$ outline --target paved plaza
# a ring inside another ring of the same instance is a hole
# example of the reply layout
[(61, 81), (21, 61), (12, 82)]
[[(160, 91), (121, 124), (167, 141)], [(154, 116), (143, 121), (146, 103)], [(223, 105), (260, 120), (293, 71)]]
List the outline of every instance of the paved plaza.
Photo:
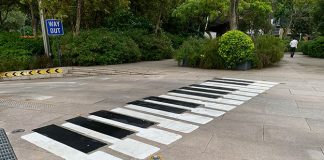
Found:
[[(174, 60), (119, 65), (92, 67), (87, 69), (106, 68), (137, 73), (138, 74), (125, 74), (90, 76), (36, 80), (14, 81), (0, 81), (0, 128), (4, 128), (18, 159), (23, 160), (59, 160), (69, 157), (79, 157), (90, 160), (147, 159), (152, 155), (160, 156), (164, 160), (324, 160), (324, 60), (307, 57), (299, 54), (292, 58), (287, 54), (281, 62), (274, 66), (260, 70), (238, 71), (208, 70), (178, 67)], [(116, 121), (103, 118), (108, 112), (103, 111), (110, 111), (128, 116), (128, 122)], [(110, 132), (99, 130), (109, 125), (111, 127), (118, 127), (118, 135), (108, 136), (99, 132)], [(172, 103), (183, 102), (179, 105), (164, 105), (170, 102), (157, 102), (156, 97), (169, 98), (176, 97)], [(212, 100), (221, 89), (212, 89), (212, 87), (225, 87), (224, 91), (227, 95), (221, 100)], [(75, 140), (69, 143), (70, 147), (58, 142), (63, 139)], [(66, 137), (59, 137), (59, 130), (65, 133)], [(91, 130), (80, 126), (87, 124), (92, 127)], [(201, 96), (202, 92), (208, 92), (209, 97)], [(152, 105), (148, 108), (138, 106), (145, 106), (144, 102)], [(24, 132), (13, 133), (18, 129), (24, 129)], [(82, 148), (85, 142), (89, 138), (89, 144)], [(226, 80), (216, 79), (225, 77), (231, 78)], [(247, 86), (238, 87), (241, 83)], [(202, 106), (193, 106), (200, 103)]]

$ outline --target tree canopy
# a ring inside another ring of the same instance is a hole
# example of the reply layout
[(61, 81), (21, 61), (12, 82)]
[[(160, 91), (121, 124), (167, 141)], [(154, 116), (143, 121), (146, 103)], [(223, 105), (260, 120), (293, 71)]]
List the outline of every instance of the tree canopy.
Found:
[(130, 13), (128, 17), (123, 14), (125, 19), (129, 18), (129, 23), (135, 16), (139, 20), (143, 20), (151, 24), (156, 34), (164, 30), (180, 33), (203, 33), (208, 22), (213, 23), (219, 21), (226, 21), (230, 22), (234, 21), (240, 30), (266, 33), (270, 33), (272, 27), (270, 21), (273, 18), (280, 22), (281, 27), (288, 33), (289, 28), (293, 34), (301, 33), (304, 34), (323, 33), (324, 27), (323, 16), (324, 0), (149, 0), (93, 0), (89, 1), (85, 0), (42, 0), (41, 6), (38, 5), (39, 0), (2, 0), (0, 3), (0, 29), (8, 31), (11, 30), (19, 30), (28, 26), (35, 36), (39, 30), (40, 25), (39, 18), (39, 9), (43, 8), (46, 18), (58, 18), (64, 21), (65, 28), (70, 31), (77, 32), (81, 29), (90, 29), (104, 27), (115, 17), (120, 17), (121, 13)]

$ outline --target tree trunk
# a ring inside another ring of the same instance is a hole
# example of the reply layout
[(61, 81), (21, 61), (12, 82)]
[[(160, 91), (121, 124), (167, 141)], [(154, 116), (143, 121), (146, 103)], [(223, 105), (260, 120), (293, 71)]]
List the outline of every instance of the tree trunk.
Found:
[(238, 10), (239, 0), (231, 0), (230, 9), (230, 30), (236, 30), (238, 28), (237, 21), (238, 17), (237, 19), (237, 14)]
[[(1, 9), (0, 7), (0, 26), (4, 26), (3, 25), (2, 18), (2, 14)], [(0, 27), (0, 28), (1, 28), (2, 27)]]
[(31, 16), (31, 21), (33, 33), (33, 35), (36, 39), (37, 33), (37, 25), (34, 12), (34, 8), (32, 2), (30, 2), (29, 5)]
[(155, 27), (155, 34), (157, 35), (159, 30), (160, 30), (161, 19), (162, 15), (162, 9), (160, 9), (157, 21)]
[(77, 14), (75, 28), (75, 34), (76, 36), (79, 35), (80, 30), (81, 18), (81, 14), (82, 0), (78, 0), (77, 3)]

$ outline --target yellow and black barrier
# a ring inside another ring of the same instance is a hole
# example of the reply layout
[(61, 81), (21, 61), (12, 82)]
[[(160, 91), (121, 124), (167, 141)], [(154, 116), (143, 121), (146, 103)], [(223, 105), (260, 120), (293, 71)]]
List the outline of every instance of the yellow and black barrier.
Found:
[(24, 71), (20, 71), (4, 72), (0, 73), (0, 78), (8, 78), (17, 77), (28, 76), (39, 75), (54, 74), (58, 74), (63, 73), (63, 69), (61, 68), (51, 68), (47, 69), (31, 70)]

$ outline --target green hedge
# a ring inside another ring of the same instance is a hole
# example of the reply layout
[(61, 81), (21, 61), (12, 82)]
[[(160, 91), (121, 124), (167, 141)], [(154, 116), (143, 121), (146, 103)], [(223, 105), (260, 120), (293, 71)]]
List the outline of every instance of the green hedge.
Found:
[(139, 29), (131, 29), (126, 32), (122, 33), (132, 38), (138, 46), (140, 50), (142, 57), (141, 55), (141, 60), (146, 61), (155, 61), (165, 59), (171, 59), (174, 52), (174, 50), (172, 46), (172, 42), (166, 34), (164, 33), (157, 35), (151, 33), (147, 30)]
[(38, 63), (37, 58), (43, 54), (43, 45), (42, 40), (38, 38), (36, 39), (32, 39), (20, 38), (18, 33), (10, 33), (6, 32), (4, 33), (0, 33), (0, 72), (7, 71), (9, 71), (31, 69), (37, 68), (38, 66), (43, 65)]
[(136, 43), (129, 37), (116, 33), (109, 32), (103, 29), (94, 30), (81, 32), (79, 36), (73, 36), (71, 33), (63, 37), (62, 46), (62, 62), (64, 66), (75, 65), (87, 66), (94, 65), (100, 65), (117, 64), (135, 62), (139, 61), (141, 57), (140, 51)]
[(299, 45), (300, 50), (306, 55), (308, 55), (312, 57), (319, 58), (324, 58), (324, 35), (313, 40), (301, 43), (303, 44), (301, 45)]
[(282, 41), (278, 38), (271, 35), (262, 35), (264, 36), (260, 36), (255, 39), (255, 54), (256, 52), (255, 64), (258, 68), (262, 68), (270, 65), (274, 63), (278, 62), (282, 59), (284, 55), (285, 45), (283, 41)]

